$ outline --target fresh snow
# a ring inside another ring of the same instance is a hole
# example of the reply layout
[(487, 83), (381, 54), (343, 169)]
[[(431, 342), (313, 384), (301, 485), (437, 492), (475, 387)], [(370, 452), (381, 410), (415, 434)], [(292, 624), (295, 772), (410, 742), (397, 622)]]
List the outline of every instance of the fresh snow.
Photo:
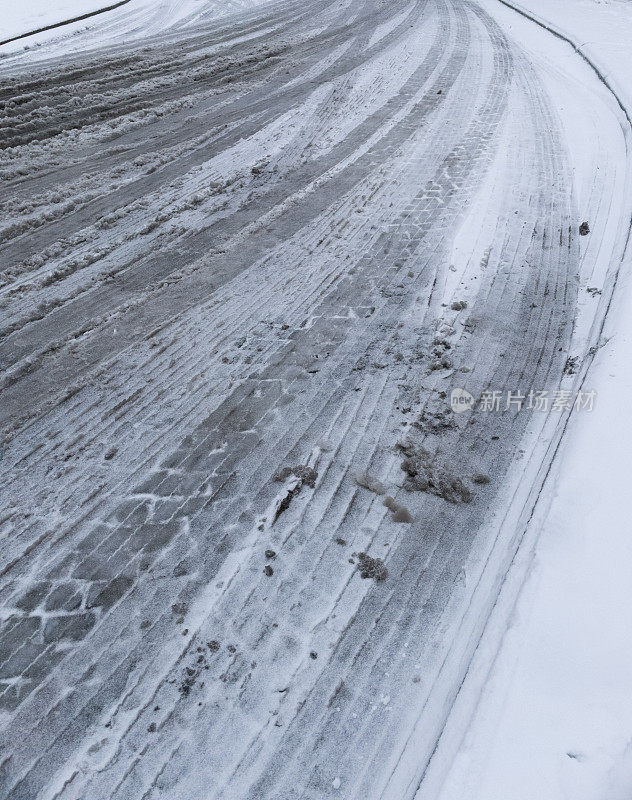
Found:
[(117, 0), (54, 0), (24, 0), (20, 3), (15, 0), (4, 0), (1, 11), (0, 40), (4, 40), (85, 14), (113, 4)]

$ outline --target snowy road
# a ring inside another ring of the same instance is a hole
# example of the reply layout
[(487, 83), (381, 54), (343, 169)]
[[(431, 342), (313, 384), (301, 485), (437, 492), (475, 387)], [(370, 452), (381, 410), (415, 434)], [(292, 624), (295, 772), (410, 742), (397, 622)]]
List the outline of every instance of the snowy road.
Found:
[[(572, 148), (536, 67), (479, 4), (454, 0), (341, 0), (264, 5), (219, 18), (212, 4), (166, 32), (138, 41), (89, 35), (90, 48), (62, 58), (54, 50), (6, 57), (0, 77), (0, 345), (3, 490), (0, 523), (0, 797), (18, 800), (220, 799), (410, 798), (415, 794), (520, 533), (518, 521), (530, 512), (564, 413), (449, 411), (450, 390), (571, 390), (603, 306), (584, 290), (592, 271), (617, 261), (616, 188), (610, 156), (595, 138), (595, 171), (584, 200), (576, 196)], [(593, 128), (601, 110), (579, 98), (575, 111)], [(580, 207), (590, 212), (591, 236), (579, 238)]]

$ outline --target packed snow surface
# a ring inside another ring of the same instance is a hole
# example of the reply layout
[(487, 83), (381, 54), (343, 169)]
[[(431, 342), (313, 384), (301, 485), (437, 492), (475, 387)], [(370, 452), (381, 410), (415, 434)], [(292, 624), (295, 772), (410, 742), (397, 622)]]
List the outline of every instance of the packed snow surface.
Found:
[[(3, 480), (0, 513), (0, 794), (1, 800), (262, 800), (405, 800), (445, 780), (472, 715), (460, 712), (489, 628), (509, 615), (523, 579), (512, 577), (538, 541), (533, 526), (574, 420), (573, 407), (602, 348), (605, 316), (620, 295), (631, 204), (623, 114), (609, 90), (567, 44), (489, 0), (363, 0), (187, 2), (137, 2), (63, 30), (2, 48), (0, 79), (0, 421)], [(530, 402), (543, 393), (559, 401), (543, 408)], [(452, 410), (452, 393), (472, 404)], [(449, 737), (453, 757), (438, 764)]]

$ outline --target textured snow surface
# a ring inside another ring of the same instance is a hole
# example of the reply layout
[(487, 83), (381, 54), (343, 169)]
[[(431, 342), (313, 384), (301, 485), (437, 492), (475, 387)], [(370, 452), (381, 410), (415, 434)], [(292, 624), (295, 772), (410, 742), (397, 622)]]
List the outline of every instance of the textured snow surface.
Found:
[(450, 412), (450, 390), (577, 390), (601, 342), (601, 328), (621, 266), (629, 208), (625, 142), (617, 105), (585, 64), (547, 33), (515, 35), (482, 4), (458, 0), (345, 0), (182, 4), (175, 1), (123, 9), (25, 50), (7, 48), (0, 75), (0, 376), (3, 487), (0, 505), (0, 790), (2, 800), (321, 800), (408, 800), (422, 784), (487, 622), (504, 602), (506, 581), (570, 415), (516, 410)]

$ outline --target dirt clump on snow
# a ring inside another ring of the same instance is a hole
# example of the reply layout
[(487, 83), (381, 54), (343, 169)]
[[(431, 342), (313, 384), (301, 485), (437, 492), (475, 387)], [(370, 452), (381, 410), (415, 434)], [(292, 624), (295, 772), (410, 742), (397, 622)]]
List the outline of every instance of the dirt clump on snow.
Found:
[(436, 335), (433, 341), (433, 347), (437, 348), (444, 351), (452, 349), (452, 346), (448, 339), (440, 335)]
[(398, 448), (405, 456), (400, 465), (401, 468), (407, 475), (403, 488), (408, 491), (420, 491), (430, 493), (442, 498), (453, 504), (468, 503), (473, 499), (473, 494), (460, 477), (452, 472), (447, 465), (441, 463), (438, 458), (423, 447), (417, 447), (410, 443), (399, 443)]
[(276, 471), (273, 476), (273, 480), (276, 482), (283, 482), (292, 476), (297, 477), (301, 483), (313, 489), (319, 472), (310, 467), (302, 465), (292, 467), (284, 467)]
[(393, 512), (392, 521), (398, 523), (409, 523), (413, 521), (413, 519), (411, 515), (405, 507), (397, 502), (392, 496), (386, 496), (383, 501), (383, 505)]
[(274, 525), (282, 514), (285, 512), (290, 505), (293, 498), (300, 493), (302, 486), (302, 482), (299, 481), (293, 488), (289, 490), (286, 494), (280, 501), (277, 507), (272, 523)]
[(414, 422), (412, 426), (437, 434), (455, 427), (456, 425), (453, 412), (449, 406), (444, 409), (436, 411), (427, 409), (423, 411), (418, 421)]
[[(203, 647), (198, 646), (193, 654), (195, 661), (191, 666), (185, 667), (182, 679), (178, 687), (179, 693), (186, 698), (199, 680), (205, 670), (209, 670), (209, 665), (207, 661), (207, 655)], [(207, 644), (212, 653), (217, 650), (210, 647), (211, 642)], [(204, 681), (201, 681), (199, 685), (204, 687)], [(213, 644), (218, 644), (214, 641)]]
[(412, 523), (413, 519), (409, 511), (403, 506), (400, 506), (394, 511), (392, 519), (394, 523)]
[(579, 229), (579, 234), (582, 236), (588, 235), (590, 232), (589, 223), (585, 221), (580, 224)]
[(430, 364), (430, 370), (449, 369), (453, 367), (453, 362), (448, 353), (452, 346), (450, 342), (444, 337), (437, 335), (433, 341), (433, 346), (431, 352), (433, 358)]
[(450, 369), (453, 367), (453, 363), (451, 359), (446, 355), (442, 355), (441, 357), (435, 357), (430, 363), (429, 367), (430, 371), (435, 371), (445, 369)]
[(358, 562), (357, 568), (360, 572), (362, 579), (373, 579), (378, 582), (384, 581), (388, 575), (388, 571), (385, 564), (382, 559), (374, 558), (363, 552), (357, 554)]
[(272, 523), (274, 525), (281, 515), (289, 506), (293, 498), (300, 493), (304, 485), (314, 488), (318, 473), (315, 469), (303, 465), (299, 465), (294, 467), (284, 467), (276, 471), (273, 476), (273, 480), (277, 482), (284, 482), (293, 476), (298, 479), (295, 485), (287, 491), (285, 495), (278, 503)]

